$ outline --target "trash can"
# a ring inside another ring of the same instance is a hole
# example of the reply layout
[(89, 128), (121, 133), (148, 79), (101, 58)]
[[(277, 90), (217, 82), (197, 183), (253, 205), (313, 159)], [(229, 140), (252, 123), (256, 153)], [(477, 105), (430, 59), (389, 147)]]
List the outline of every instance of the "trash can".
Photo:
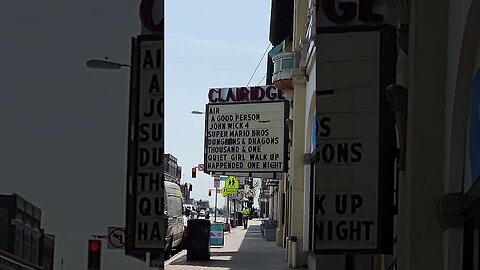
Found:
[(231, 228), (236, 228), (236, 223), (234, 219), (232, 218), (231, 217), (230, 222)]
[(265, 238), (265, 224), (266, 220), (262, 220), (261, 223), (262, 221), (261, 226), (260, 224), (262, 238)]
[(265, 237), (266, 241), (276, 241), (276, 231), (278, 223), (276, 220), (267, 220), (264, 225), (264, 229)]
[(200, 219), (194, 219), (188, 220), (187, 229), (187, 236), (188, 234), (187, 243), (187, 261), (198, 260), (196, 261), (210, 260), (210, 220)]

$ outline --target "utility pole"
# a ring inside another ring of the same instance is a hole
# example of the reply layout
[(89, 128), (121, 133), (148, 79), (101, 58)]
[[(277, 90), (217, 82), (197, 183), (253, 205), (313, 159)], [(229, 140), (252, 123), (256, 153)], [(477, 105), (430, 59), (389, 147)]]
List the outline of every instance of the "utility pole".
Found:
[(235, 227), (237, 226), (237, 222), (236, 217), (237, 217), (236, 208), (236, 200), (234, 197), (232, 201), (233, 202), (234, 216), (234, 221)]
[(219, 188), (215, 187), (215, 207), (214, 220), (215, 224), (217, 220), (217, 201), (218, 193), (218, 189)]
[(229, 199), (229, 195), (227, 195), (226, 198), (226, 208), (225, 223), (227, 223), (231, 225), (230, 222), (230, 208)]

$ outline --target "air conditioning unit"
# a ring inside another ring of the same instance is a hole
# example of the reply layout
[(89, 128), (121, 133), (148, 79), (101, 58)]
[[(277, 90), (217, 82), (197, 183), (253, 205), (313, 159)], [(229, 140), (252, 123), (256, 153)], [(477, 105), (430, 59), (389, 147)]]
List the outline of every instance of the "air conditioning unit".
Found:
[(272, 77), (272, 81), (274, 86), (279, 89), (284, 90), (293, 90), (292, 71), (294, 67), (294, 53), (290, 52), (281, 52), (272, 58), (274, 69)]

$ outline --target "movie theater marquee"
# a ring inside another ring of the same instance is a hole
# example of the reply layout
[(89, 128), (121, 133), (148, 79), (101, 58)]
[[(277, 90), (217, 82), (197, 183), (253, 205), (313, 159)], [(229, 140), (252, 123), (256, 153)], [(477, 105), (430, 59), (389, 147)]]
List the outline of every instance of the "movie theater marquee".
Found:
[(288, 101), (272, 101), (270, 102), (234, 103), (208, 104), (206, 114), (205, 155), (205, 172), (209, 173), (230, 172), (263, 172), (268, 173), (283, 172), (287, 170), (287, 137), (286, 121), (288, 114)]

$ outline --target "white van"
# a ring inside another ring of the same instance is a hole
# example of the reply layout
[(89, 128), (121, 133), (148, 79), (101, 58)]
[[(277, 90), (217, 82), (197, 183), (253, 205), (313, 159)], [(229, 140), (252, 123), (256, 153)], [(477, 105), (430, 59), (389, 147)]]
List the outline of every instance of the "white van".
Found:
[(183, 208), (183, 199), (180, 187), (176, 184), (172, 182), (165, 181), (165, 215), (167, 223), (166, 240), (165, 251), (167, 254), (171, 253), (172, 249), (181, 247), (183, 243), (182, 243), (184, 231)]

